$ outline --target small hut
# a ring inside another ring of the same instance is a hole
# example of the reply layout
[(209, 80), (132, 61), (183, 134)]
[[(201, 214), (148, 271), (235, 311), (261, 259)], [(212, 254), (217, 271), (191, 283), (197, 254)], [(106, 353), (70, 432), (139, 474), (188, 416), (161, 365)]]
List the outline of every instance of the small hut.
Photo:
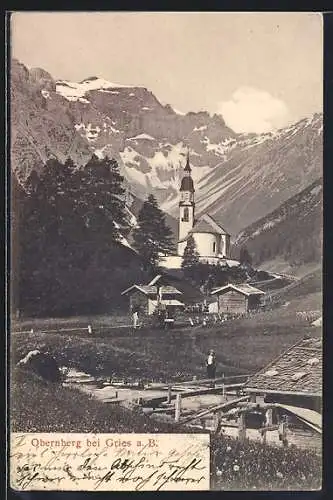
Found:
[(322, 417), (321, 413), (322, 393), (322, 342), (320, 338), (303, 338), (284, 352), (261, 370), (249, 378), (242, 390), (249, 395), (250, 401), (247, 405), (250, 411), (254, 409), (260, 411), (265, 411), (266, 423), (260, 431), (265, 442), (267, 433), (271, 434), (270, 439), (275, 440), (277, 435), (284, 445), (292, 444), (302, 448), (321, 450), (322, 442)]
[(130, 312), (137, 309), (143, 314), (148, 315), (152, 315), (158, 305), (158, 304), (163, 305), (170, 315), (174, 314), (175, 310), (184, 306), (183, 302), (179, 300), (182, 294), (179, 290), (172, 286), (139, 285), (135, 284), (122, 292), (122, 296), (129, 296), (129, 304)]
[(242, 314), (257, 310), (260, 306), (260, 297), (266, 293), (248, 284), (228, 284), (212, 291), (210, 295), (216, 299), (210, 305), (210, 312), (233, 314)]
[(245, 391), (254, 397), (263, 396), (266, 402), (272, 402), (295, 406), (320, 412), (322, 400), (322, 342), (321, 338), (304, 338), (288, 349), (269, 364), (250, 378), (246, 384)]
[(203, 301), (204, 297), (200, 290), (189, 282), (183, 278), (176, 276), (170, 273), (163, 273), (155, 276), (148, 284), (149, 285), (160, 287), (170, 286), (174, 287), (182, 293), (182, 301), (186, 305), (197, 304)]

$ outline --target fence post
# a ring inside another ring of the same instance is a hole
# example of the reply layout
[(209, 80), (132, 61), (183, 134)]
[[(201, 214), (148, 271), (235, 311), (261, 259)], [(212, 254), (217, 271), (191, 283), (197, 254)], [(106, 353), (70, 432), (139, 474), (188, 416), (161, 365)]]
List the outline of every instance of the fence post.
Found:
[(282, 442), (283, 446), (288, 446), (287, 435), (286, 423), (285, 422), (281, 422), (279, 426), (279, 431), (278, 429), (280, 439)]
[(265, 444), (266, 444), (267, 433), (268, 432), (264, 430), (262, 433), (262, 443)]
[(167, 404), (170, 404), (171, 402), (171, 385), (168, 385), (168, 393), (167, 400)]
[(267, 409), (266, 413), (265, 417), (266, 415), (266, 425), (269, 426), (273, 425), (273, 410), (274, 409), (271, 408)]
[(238, 419), (238, 438), (241, 442), (245, 441), (246, 437), (245, 415), (245, 412), (241, 412)]
[(177, 394), (176, 396), (175, 409), (175, 421), (178, 422), (179, 422), (181, 411), (181, 394)]

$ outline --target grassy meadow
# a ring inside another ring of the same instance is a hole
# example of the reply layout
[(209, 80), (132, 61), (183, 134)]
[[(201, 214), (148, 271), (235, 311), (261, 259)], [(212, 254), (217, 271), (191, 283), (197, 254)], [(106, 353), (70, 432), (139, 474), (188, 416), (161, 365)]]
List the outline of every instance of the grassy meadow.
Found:
[[(15, 369), (13, 374), (15, 382), (12, 387), (10, 402), (11, 406), (11, 428), (13, 432), (37, 432), (122, 433), (137, 432), (157, 433), (208, 432), (202, 430), (159, 421), (143, 415), (136, 411), (131, 411), (102, 403), (75, 389), (44, 381), (30, 373), (20, 369)], [(306, 490), (319, 489), (321, 477), (321, 458), (313, 450), (300, 450), (292, 446), (287, 448), (265, 445), (261, 443), (248, 441), (242, 443), (226, 436), (212, 433), (210, 450), (211, 458), (211, 490), (265, 490), (269, 489), (280, 490), (291, 490), (295, 489)]]
[[(321, 335), (321, 329), (311, 326), (308, 321), (296, 314), (295, 310), (285, 307), (256, 314), (251, 316), (206, 327), (199, 325), (192, 327), (176, 326), (171, 330), (163, 330), (147, 326), (135, 331), (130, 327), (130, 317), (98, 317), (61, 319), (53, 320), (47, 319), (32, 320), (13, 325), (11, 340), (12, 360), (16, 361), (22, 357), (30, 350), (40, 348), (47, 349), (61, 366), (72, 367), (96, 375), (131, 377), (159, 381), (180, 380), (205, 376), (205, 358), (209, 349), (215, 349), (218, 363), (217, 374), (238, 374), (251, 373), (259, 369), (284, 350), (306, 335)], [(87, 324), (92, 324), (93, 333), (89, 334)]]
[[(194, 377), (205, 378), (205, 358), (209, 349), (214, 348), (218, 360), (217, 375), (248, 374), (256, 371), (305, 335), (321, 336), (321, 328), (312, 327), (310, 321), (297, 312), (320, 309), (320, 293), (311, 289), (309, 294), (300, 297), (295, 288), (291, 288), (290, 299), (281, 307), (239, 319), (205, 327), (198, 325), (193, 327), (177, 325), (171, 330), (163, 330), (147, 326), (135, 331), (131, 328), (129, 316), (111, 316), (33, 319), (13, 322), (10, 347), (12, 363), (10, 400), (11, 426), (13, 431), (30, 432), (165, 432), (169, 433), (188, 432), (198, 432), (194, 429), (143, 416), (137, 409), (132, 411), (103, 403), (76, 389), (47, 382), (24, 370), (15, 368), (14, 364), (30, 350), (39, 348), (46, 349), (52, 354), (60, 366), (72, 367), (97, 376), (116, 376), (129, 378), (160, 381), (185, 380)], [(263, 445), (262, 443), (247, 441), (243, 443), (223, 435), (211, 435), (211, 488), (217, 490), (258, 490), (262, 489), (285, 490), (311, 490), (320, 488), (321, 458), (314, 451)], [(91, 335), (86, 328), (89, 324), (94, 328)], [(304, 308), (307, 300), (308, 309)]]

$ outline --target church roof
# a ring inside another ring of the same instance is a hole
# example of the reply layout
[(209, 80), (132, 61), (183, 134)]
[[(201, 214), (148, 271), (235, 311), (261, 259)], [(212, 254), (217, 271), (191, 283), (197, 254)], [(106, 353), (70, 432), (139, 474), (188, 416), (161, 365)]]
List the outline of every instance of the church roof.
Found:
[(190, 232), (191, 233), (206, 233), (221, 234), (228, 235), (228, 234), (223, 227), (218, 224), (210, 215), (206, 214), (205, 214), (199, 218), (194, 225)]
[(181, 184), (180, 191), (189, 191), (192, 193), (194, 193), (195, 192), (193, 180), (191, 176), (186, 176), (182, 178)]

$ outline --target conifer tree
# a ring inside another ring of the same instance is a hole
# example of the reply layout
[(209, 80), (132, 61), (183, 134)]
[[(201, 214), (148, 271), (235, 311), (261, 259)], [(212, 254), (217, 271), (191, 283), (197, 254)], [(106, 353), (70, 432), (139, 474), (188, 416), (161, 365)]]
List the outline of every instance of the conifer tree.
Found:
[(96, 239), (106, 241), (114, 241), (118, 240), (122, 228), (127, 226), (125, 211), (125, 191), (122, 185), (124, 178), (120, 175), (118, 163), (113, 159), (106, 158), (100, 159), (93, 155), (82, 171), (78, 171), (76, 175), (76, 184), (80, 186), (79, 203), (79, 208), (80, 215), (84, 218), (86, 226), (94, 237)]
[(199, 254), (197, 250), (195, 241), (191, 233), (187, 240), (187, 244), (184, 251), (182, 262), (182, 267), (185, 277), (189, 278), (193, 280), (195, 278), (196, 270), (198, 266), (199, 262)]
[(156, 268), (159, 260), (159, 254), (172, 252), (174, 248), (172, 233), (170, 227), (166, 224), (165, 215), (158, 206), (157, 201), (153, 195), (149, 195), (147, 199), (144, 203), (138, 215), (138, 226), (133, 232), (133, 245), (145, 262), (148, 267)]
[(252, 264), (252, 258), (247, 248), (248, 247), (242, 247), (240, 251), (240, 263), (243, 264), (251, 266)]

